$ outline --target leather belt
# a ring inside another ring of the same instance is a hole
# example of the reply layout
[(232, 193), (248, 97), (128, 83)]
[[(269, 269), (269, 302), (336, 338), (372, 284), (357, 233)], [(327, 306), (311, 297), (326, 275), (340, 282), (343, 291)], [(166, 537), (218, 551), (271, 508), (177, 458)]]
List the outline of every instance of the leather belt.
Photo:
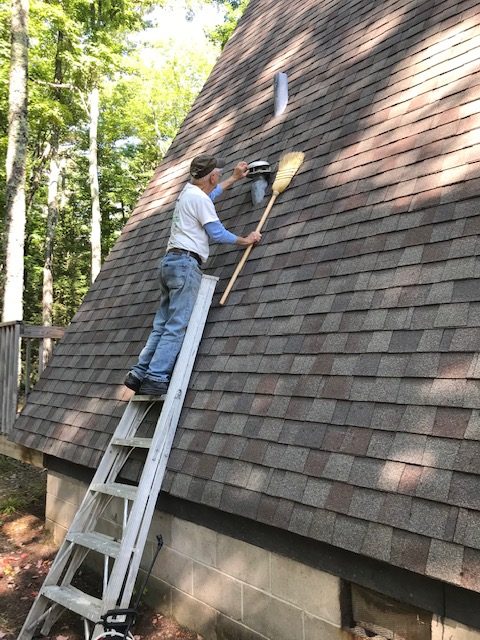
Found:
[(197, 262), (200, 267), (201, 267), (202, 263), (202, 261), (200, 257), (197, 253), (183, 249), (179, 248), (172, 248), (167, 251), (167, 253), (182, 254), (190, 256), (194, 258)]

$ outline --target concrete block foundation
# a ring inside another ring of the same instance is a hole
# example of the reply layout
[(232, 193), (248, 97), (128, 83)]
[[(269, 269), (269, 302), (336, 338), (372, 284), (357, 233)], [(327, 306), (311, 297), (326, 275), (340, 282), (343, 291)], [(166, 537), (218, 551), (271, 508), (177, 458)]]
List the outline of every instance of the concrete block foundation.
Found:
[[(155, 565), (144, 599), (159, 612), (173, 617), (181, 624), (199, 633), (207, 640), (352, 640), (355, 636), (341, 628), (340, 579), (334, 576), (280, 555), (162, 512), (155, 512), (142, 562), (143, 571), (149, 564), (156, 546), (156, 534), (163, 534), (164, 546)], [(87, 488), (86, 484), (57, 472), (48, 472), (46, 514), (47, 524), (58, 544), (62, 540)], [(480, 640), (480, 632), (455, 622), (433, 617), (431, 640)], [(101, 522), (101, 531), (118, 536), (118, 506), (112, 503)]]

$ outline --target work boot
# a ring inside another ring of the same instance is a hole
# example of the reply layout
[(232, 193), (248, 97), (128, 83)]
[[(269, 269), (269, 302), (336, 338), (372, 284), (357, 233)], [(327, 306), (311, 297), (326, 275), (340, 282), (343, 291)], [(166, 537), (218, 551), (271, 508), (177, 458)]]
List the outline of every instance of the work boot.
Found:
[(139, 394), (146, 395), (162, 396), (166, 394), (168, 387), (168, 383), (156, 381), (148, 378), (145, 378), (142, 383), (139, 390)]
[(124, 383), (125, 386), (132, 390), (136, 393), (138, 392), (142, 384), (142, 380), (136, 376), (136, 375), (131, 372), (129, 372), (125, 378)]

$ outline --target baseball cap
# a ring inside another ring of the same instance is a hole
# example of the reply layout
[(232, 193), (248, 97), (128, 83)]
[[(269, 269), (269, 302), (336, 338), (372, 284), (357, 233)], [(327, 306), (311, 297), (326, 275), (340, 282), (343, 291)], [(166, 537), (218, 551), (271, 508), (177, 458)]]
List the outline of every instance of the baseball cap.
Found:
[(190, 164), (190, 173), (193, 178), (198, 179), (203, 178), (216, 168), (223, 168), (226, 164), (224, 159), (219, 157), (203, 154), (195, 157)]

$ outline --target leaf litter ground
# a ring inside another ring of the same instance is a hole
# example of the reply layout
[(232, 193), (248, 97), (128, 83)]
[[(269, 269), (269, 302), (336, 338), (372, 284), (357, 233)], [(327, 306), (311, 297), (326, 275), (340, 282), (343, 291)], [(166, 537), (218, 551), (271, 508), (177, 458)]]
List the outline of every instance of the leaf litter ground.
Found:
[[(0, 455), (0, 640), (15, 640), (48, 571), (57, 549), (44, 526), (46, 475), (43, 471)], [(157, 613), (142, 605), (133, 632), (136, 640), (202, 640), (201, 636), (180, 626), (172, 619)], [(66, 612), (54, 626), (48, 638), (52, 640), (84, 640), (83, 624), (77, 616)], [(94, 574), (86, 572), (81, 578), (88, 584), (98, 580)]]

